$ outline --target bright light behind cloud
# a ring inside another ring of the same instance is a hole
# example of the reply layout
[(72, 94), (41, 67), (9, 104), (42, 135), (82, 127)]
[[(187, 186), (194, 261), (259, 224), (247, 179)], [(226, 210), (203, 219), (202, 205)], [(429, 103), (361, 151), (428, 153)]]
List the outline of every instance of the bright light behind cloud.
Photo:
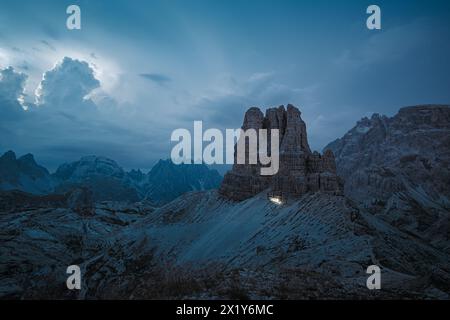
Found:
[[(355, 23), (354, 10), (341, 10), (342, 4), (327, 4), (328, 10), (315, 10), (300, 1), (292, 1), (274, 11), (273, 5), (264, 1), (242, 4), (238, 13), (232, 3), (188, 5), (183, 1), (175, 1), (169, 5), (164, 1), (142, 1), (139, 6), (129, 6), (126, 1), (82, 1), (83, 28), (79, 31), (67, 30), (65, 22), (66, 14), (64, 5), (55, 6), (52, 2), (28, 0), (26, 11), (22, 2), (12, 1), (0, 10), (0, 68), (12, 66), (16, 72), (27, 75), (23, 97), (18, 97), (21, 105), (33, 108), (35, 93), (45, 72), (50, 70), (65, 57), (87, 62), (100, 84), (85, 97), (93, 101), (93, 109), (102, 117), (90, 117), (96, 121), (91, 128), (82, 120), (85, 129), (93, 130), (84, 136), (101, 140), (95, 147), (95, 153), (101, 149), (115, 159), (124, 159), (124, 164), (133, 167), (137, 160), (147, 166), (151, 159), (156, 160), (168, 156), (170, 150), (168, 140), (173, 129), (183, 127), (190, 128), (193, 120), (203, 120), (206, 126), (224, 129), (240, 127), (245, 110), (253, 105), (265, 108), (291, 103), (299, 107), (307, 124), (311, 148), (318, 150), (346, 132), (360, 118), (373, 110), (393, 116), (400, 106), (422, 103), (449, 101), (449, 43), (448, 6), (438, 9), (415, 2), (411, 5), (428, 17), (418, 21), (412, 10), (404, 10), (402, 3), (392, 4), (391, 10), (401, 18), (381, 32), (369, 33), (363, 23)], [(21, 149), (25, 152), (39, 151), (55, 163), (66, 160), (67, 153), (61, 151), (59, 159), (55, 148), (68, 148), (68, 139), (82, 147), (70, 151), (80, 156), (90, 153), (89, 145), (78, 136), (79, 125), (74, 123), (72, 136), (65, 125), (63, 131), (65, 142), (57, 141), (61, 133), (47, 125), (48, 117), (43, 117), (43, 126), (49, 135), (34, 139), (21, 133), (30, 132), (33, 137), (42, 130), (38, 123), (26, 131), (26, 124), (15, 124), (8, 130), (21, 132), (4, 141), (4, 148)], [(124, 155), (124, 145), (137, 156)], [(68, 77), (63, 86), (73, 79)], [(148, 151), (147, 159), (141, 154)]]
[(0, 49), (0, 66), (3, 68), (7, 66), (10, 62), (10, 56), (7, 51), (1, 48)]
[[(28, 78), (25, 88), (25, 101), (34, 102), (39, 85), (45, 72), (54, 68), (56, 64), (60, 63), (65, 56), (82, 61), (86, 61), (94, 71), (94, 75), (101, 82), (101, 87), (95, 90), (90, 94), (90, 98), (95, 99), (95, 95), (108, 95), (114, 98), (119, 98), (117, 87), (119, 83), (121, 71), (119, 65), (109, 57), (105, 56), (101, 53), (81, 48), (75, 49), (75, 46), (70, 46), (52, 45), (52, 49), (39, 44), (27, 50), (8, 48), (0, 48), (0, 67), (4, 68), (11, 66), (16, 70), (28, 74)], [(20, 46), (25, 48), (29, 46)]]
[[(54, 53), (47, 56), (47, 64), (52, 63), (52, 67), (47, 69), (52, 69), (56, 63), (59, 63), (66, 56), (78, 60), (87, 62), (92, 69), (93, 69), (95, 78), (99, 80), (101, 85), (100, 89), (109, 95), (115, 97), (117, 93), (116, 88), (119, 82), (120, 69), (117, 63), (116, 63), (108, 57), (98, 53), (81, 49), (76, 50), (71, 48), (57, 48)], [(90, 95), (95, 95), (99, 90), (97, 90)]]

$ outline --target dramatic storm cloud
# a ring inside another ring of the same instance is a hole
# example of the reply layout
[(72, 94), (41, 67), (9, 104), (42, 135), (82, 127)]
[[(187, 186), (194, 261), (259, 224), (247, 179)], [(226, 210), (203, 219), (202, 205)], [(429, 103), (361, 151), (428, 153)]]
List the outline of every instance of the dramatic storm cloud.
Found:
[(26, 80), (27, 76), (24, 74), (16, 72), (11, 66), (7, 68), (0, 71), (0, 100), (8, 102), (16, 102), (21, 99), (22, 99)]
[[(23, 104), (25, 82), (28, 77), (24, 74), (16, 72), (12, 67), (9, 67), (0, 71), (0, 116), (6, 127), (13, 125), (10, 121), (18, 120), (18, 118), (22, 116), (23, 110)], [(6, 139), (6, 133), (3, 133), (2, 139)]]
[(84, 101), (85, 97), (95, 89), (100, 86), (100, 82), (94, 77), (93, 70), (86, 62), (82, 61), (74, 60), (66, 56), (61, 62), (56, 65), (53, 69), (44, 73), (43, 78), (37, 90), (37, 101), (39, 105), (45, 105), (62, 108), (69, 105), (77, 104)]
[(319, 150), (332, 140), (342, 135), (362, 117), (377, 112), (393, 116), (402, 106), (429, 103), (450, 103), (450, 26), (450, 2), (438, 0), (430, 1), (378, 1), (382, 14), (382, 30), (367, 30), (367, 5), (359, 1), (333, 2), (325, 1), (205, 1), (151, 1), (134, 4), (127, 1), (80, 1), (83, 22), (81, 30), (66, 30), (66, 3), (46, 0), (40, 1), (23, 0), (6, 2), (0, 12), (0, 67), (2, 74), (0, 85), (0, 153), (12, 148), (18, 153), (32, 152), (44, 165), (53, 167), (62, 162), (75, 160), (89, 153), (111, 157), (127, 168), (149, 168), (160, 158), (169, 158), (171, 148), (170, 135), (177, 128), (192, 128), (194, 120), (203, 120), (205, 128), (235, 128), (241, 126), (244, 113), (251, 106), (266, 108), (291, 103), (299, 107), (306, 122), (311, 148)]

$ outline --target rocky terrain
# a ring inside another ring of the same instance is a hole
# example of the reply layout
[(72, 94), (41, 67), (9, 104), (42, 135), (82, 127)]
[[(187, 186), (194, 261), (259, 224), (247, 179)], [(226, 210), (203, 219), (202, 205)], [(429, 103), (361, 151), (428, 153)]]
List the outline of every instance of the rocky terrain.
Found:
[[(133, 206), (107, 202), (85, 207), (81, 205), (70, 205), (66, 198), (51, 202), (47, 199), (34, 200), (32, 206), (3, 209), (0, 218), (2, 249), (0, 264), (0, 295), (4, 298), (80, 298), (87, 299), (110, 298), (293, 298), (449, 298), (449, 256), (367, 213), (361, 211), (345, 197), (319, 193), (307, 195), (281, 206), (271, 203), (264, 193), (241, 202), (225, 200), (214, 190), (186, 194), (158, 210), (145, 203), (137, 203)], [(81, 292), (68, 291), (65, 287), (65, 268), (72, 264), (79, 264), (84, 275)], [(378, 264), (383, 270), (383, 290), (377, 292), (369, 291), (365, 286), (367, 265)]]
[[(243, 127), (255, 126), (253, 114), (267, 127), (275, 118), (269, 114), (278, 114), (278, 125), (283, 133), (281, 145), (285, 153), (278, 177), (263, 182), (247, 165), (235, 166), (223, 182), (220, 190), (189, 192), (160, 207), (156, 207), (149, 201), (134, 202), (96, 201), (90, 188), (80, 188), (54, 195), (34, 195), (17, 191), (5, 191), (0, 194), (0, 298), (154, 299), (193, 298), (206, 299), (351, 299), (415, 299), (419, 298), (450, 299), (450, 254), (442, 238), (449, 229), (443, 222), (447, 211), (435, 206), (438, 220), (411, 214), (406, 211), (388, 211), (380, 201), (381, 188), (372, 186), (375, 201), (367, 201), (346, 182), (345, 191), (349, 190), (351, 199), (342, 193), (335, 170), (332, 152), (328, 151), (322, 156), (311, 152), (307, 143), (306, 129), (297, 109), (289, 107), (266, 112), (266, 120), (258, 109), (249, 109)], [(356, 172), (369, 146), (352, 135), (378, 137), (377, 129), (371, 135), (372, 121), (367, 119), (346, 138), (331, 145), (330, 149), (336, 150), (337, 173), (344, 174), (342, 158), (352, 150), (359, 159), (347, 173)], [(426, 138), (428, 129), (434, 134), (434, 157), (440, 159), (443, 153), (437, 149), (439, 134), (447, 129), (430, 130), (427, 115), (436, 111), (430, 110), (411, 117), (402, 113), (401, 125), (395, 125), (391, 135), (401, 130), (411, 133), (411, 145), (416, 145), (415, 136)], [(81, 291), (69, 291), (65, 286), (67, 265), (78, 264), (83, 272)], [(366, 286), (366, 268), (374, 263), (382, 269), (381, 290), (368, 290)], [(323, 174), (332, 177), (333, 187), (321, 187), (323, 179), (312, 185), (306, 182)], [(283, 193), (283, 203), (272, 203), (267, 195), (276, 191)], [(439, 191), (442, 196), (431, 198), (431, 194), (423, 198), (444, 205), (445, 192)], [(394, 191), (397, 198), (409, 202), (413, 193)], [(413, 219), (431, 223), (434, 229), (420, 229)], [(374, 116), (375, 123), (390, 123), (390, 119)], [(161, 183), (170, 175), (158, 170)], [(386, 164), (397, 163), (394, 156), (387, 156)], [(410, 220), (394, 221), (399, 214)], [(286, 185), (277, 181), (290, 181), (293, 191)], [(398, 167), (395, 172), (408, 177)], [(133, 175), (143, 177), (137, 170)], [(398, 135), (395, 141), (404, 141)]]
[(450, 247), (450, 106), (427, 105), (402, 108), (393, 118), (374, 114), (371, 119), (365, 118), (341, 138), (326, 146), (335, 153), (338, 173), (345, 181), (345, 194), (385, 221), (449, 253)]
[[(148, 203), (142, 210), (139, 202), (133, 205), (103, 202), (93, 203), (92, 194), (86, 189), (78, 189), (66, 194), (37, 196), (17, 191), (0, 192), (1, 211), (0, 218), (1, 231), (0, 236), (1, 247), (0, 252), (0, 297), (7, 298), (41, 298), (50, 297), (55, 298), (74, 297), (70, 291), (63, 290), (65, 283), (61, 282), (68, 264), (89, 265), (115, 248), (115, 234), (129, 224), (137, 220), (140, 216), (154, 210)], [(86, 274), (86, 281), (90, 282), (99, 276), (94, 269), (91, 275)], [(118, 256), (115, 265), (121, 264)]]

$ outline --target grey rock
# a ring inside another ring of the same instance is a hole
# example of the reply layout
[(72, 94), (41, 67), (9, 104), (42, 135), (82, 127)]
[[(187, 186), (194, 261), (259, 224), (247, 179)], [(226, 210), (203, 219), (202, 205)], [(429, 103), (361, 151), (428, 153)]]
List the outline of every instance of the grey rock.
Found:
[(364, 118), (341, 138), (326, 146), (336, 154), (337, 173), (345, 179), (345, 194), (401, 230), (411, 232), (422, 239), (450, 252), (450, 231), (442, 226), (448, 226), (450, 206), (450, 107), (442, 105), (425, 105), (403, 108), (392, 118), (375, 114), (370, 119)]
[[(257, 129), (279, 129), (280, 141), (280, 157), (279, 172), (273, 176), (260, 176), (261, 165), (257, 164), (248, 164), (248, 145), (246, 145), (246, 164), (234, 164), (232, 170), (226, 174), (220, 189), (220, 194), (229, 199), (240, 201), (247, 199), (267, 189), (271, 189), (275, 193), (285, 197), (297, 197), (309, 192), (324, 192), (341, 193), (342, 184), (336, 174), (336, 167), (333, 153), (329, 150), (325, 152), (323, 156), (316, 152), (312, 153), (308, 143), (306, 125), (302, 119), (300, 111), (292, 105), (288, 105), (286, 110), (283, 106), (267, 109), (265, 117), (258, 108), (250, 108), (245, 115), (242, 129), (246, 130), (250, 128)], [(270, 138), (267, 148), (270, 152)]]

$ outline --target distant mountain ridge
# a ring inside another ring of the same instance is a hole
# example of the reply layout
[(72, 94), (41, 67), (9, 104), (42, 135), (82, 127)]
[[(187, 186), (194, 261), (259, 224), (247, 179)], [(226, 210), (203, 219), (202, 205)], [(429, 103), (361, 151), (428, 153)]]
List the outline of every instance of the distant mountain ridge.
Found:
[(403, 108), (392, 118), (377, 114), (361, 120), (341, 138), (329, 144), (325, 149), (331, 149), (336, 157), (338, 174), (345, 179), (345, 195), (359, 202), (384, 219), (402, 230), (411, 232), (450, 253), (450, 105), (424, 105)]
[(52, 176), (57, 182), (57, 187), (55, 191), (58, 193), (63, 193), (80, 186), (86, 187), (92, 191), (94, 199), (98, 201), (122, 201), (135, 202), (139, 200), (139, 191), (135, 188), (132, 180), (128, 177), (126, 172), (114, 161), (104, 157), (89, 156), (81, 158), (79, 161), (61, 165)]
[[(166, 203), (189, 191), (203, 191), (218, 188), (222, 182), (222, 178), (216, 170), (211, 170), (205, 164), (200, 165), (184, 164), (176, 165), (170, 160), (160, 160), (151, 170), (147, 176), (148, 185), (143, 188), (145, 191), (145, 197), (154, 201), (158, 198), (157, 204)], [(173, 183), (176, 179), (177, 183)]]
[(92, 190), (94, 201), (117, 201), (136, 202), (144, 198), (156, 204), (162, 205), (189, 191), (197, 191), (218, 188), (223, 178), (216, 170), (211, 170), (205, 165), (189, 165), (185, 164), (178, 166), (174, 164), (169, 160), (160, 160), (147, 175), (138, 169), (127, 172), (113, 160), (104, 157), (94, 156), (86, 156), (77, 161), (63, 164), (51, 175), (46, 168), (37, 164), (32, 155), (28, 154), (17, 159), (14, 151), (7, 151), (0, 159), (0, 190), (18, 190), (40, 195), (52, 193), (64, 193), (79, 187), (84, 187)]
[(47, 169), (37, 164), (32, 154), (27, 154), (17, 159), (14, 152), (8, 151), (0, 157), (0, 190), (7, 190), (16, 189), (35, 194), (43, 194), (51, 192), (54, 187), (54, 182), (50, 174)]

